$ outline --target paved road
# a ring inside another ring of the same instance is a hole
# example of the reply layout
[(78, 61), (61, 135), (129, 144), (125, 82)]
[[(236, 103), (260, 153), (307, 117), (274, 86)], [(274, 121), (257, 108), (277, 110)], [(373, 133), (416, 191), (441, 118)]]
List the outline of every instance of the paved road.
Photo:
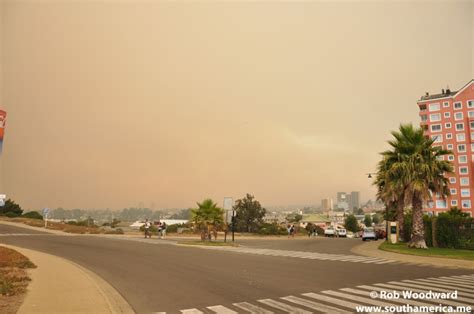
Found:
[[(202, 312), (224, 312), (228, 309), (244, 313), (243, 308), (260, 307), (259, 311), (254, 308), (254, 312), (268, 313), (269, 309), (276, 313), (284, 312), (288, 304), (307, 302), (296, 306), (308, 310), (317, 303), (330, 309), (353, 305), (356, 295), (353, 290), (350, 298), (340, 296), (342, 288), (353, 289), (361, 285), (372, 286), (376, 283), (434, 277), (468, 275), (472, 273), (467, 270), (458, 270), (403, 264), (353, 257), (349, 249), (358, 242), (350, 239), (313, 239), (292, 241), (287, 239), (266, 241), (262, 240), (243, 241), (246, 246), (238, 249), (205, 249), (172, 245), (168, 242), (156, 239), (113, 239), (96, 236), (62, 236), (45, 234), (21, 228), (0, 225), (0, 242), (37, 250), (67, 258), (95, 272), (116, 288), (138, 313), (166, 312), (177, 313), (185, 309), (198, 309)], [(280, 299), (292, 295), (297, 299)], [(359, 304), (370, 304), (362, 299)], [(213, 308), (216, 304), (225, 308)], [(410, 283), (420, 286), (420, 282)], [(449, 278), (445, 280), (459, 280)]]

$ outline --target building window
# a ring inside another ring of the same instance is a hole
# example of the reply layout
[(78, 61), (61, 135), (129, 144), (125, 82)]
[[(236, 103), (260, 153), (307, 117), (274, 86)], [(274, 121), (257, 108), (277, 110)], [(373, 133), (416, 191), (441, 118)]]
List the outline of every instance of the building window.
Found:
[(426, 122), (428, 120), (428, 116), (426, 115), (421, 115), (420, 118), (421, 116), (421, 121), (424, 122)]
[(436, 122), (441, 120), (441, 114), (439, 113), (435, 113), (437, 114), (430, 114), (430, 121), (432, 122)]
[(468, 111), (468, 117), (470, 118), (474, 118), (474, 111)]
[(449, 182), (453, 184), (456, 183), (456, 177), (450, 177), (449, 180)]
[(461, 144), (457, 145), (458, 152), (466, 152), (466, 148), (465, 144)]
[(446, 139), (452, 139), (452, 133), (447, 133), (446, 135)]
[(439, 161), (440, 161), (444, 160), (444, 156), (438, 156), (435, 158)]
[(447, 208), (447, 205), (445, 200), (436, 200), (436, 208), (440, 209), (444, 209)]
[(471, 143), (471, 152), (474, 152), (474, 143)]
[(461, 112), (456, 112), (454, 116), (455, 120), (462, 120), (463, 118), (463, 113)]
[(471, 201), (469, 200), (462, 200), (461, 202), (463, 210), (464, 209), (470, 209), (471, 207)]
[(457, 110), (462, 109), (462, 103), (460, 102), (455, 102), (454, 105), (454, 109)]
[(461, 192), (461, 197), (470, 197), (470, 189), (462, 189), (460, 190)]
[(456, 195), (457, 193), (457, 189), (455, 188), (451, 188), (450, 191), (451, 196), (452, 195)]
[(470, 137), (471, 135), (471, 142), (474, 138), (474, 132), (471, 132)]
[(451, 200), (451, 206), (457, 206), (457, 200)]
[(449, 102), (444, 102), (443, 105), (444, 108), (449, 108)]
[(474, 108), (474, 100), (470, 100), (468, 101), (467, 102), (467, 108)]
[(432, 125), (431, 126), (431, 131), (434, 132), (440, 132), (442, 129), (441, 124), (434, 124)]
[(453, 150), (453, 144), (447, 144), (447, 150)]
[(467, 163), (467, 155), (460, 155), (459, 157), (458, 155), (458, 160), (460, 164)]
[(454, 156), (452, 155), (448, 155), (448, 160), (450, 161), (454, 161)]
[(431, 103), (433, 104), (429, 104), (429, 111), (439, 111), (440, 109), (440, 104), (438, 103)]
[(464, 142), (465, 140), (465, 133), (458, 133), (457, 135), (456, 133), (456, 138), (457, 142)]
[(457, 131), (463, 131), (464, 129), (464, 123), (456, 123), (455, 126)]
[(450, 123), (445, 123), (445, 128), (449, 129), (450, 128), (452, 127), (452, 124)]
[(431, 137), (434, 142), (434, 143), (438, 143), (443, 141), (442, 134), (437, 134), (439, 135), (432, 135), (432, 137)]
[(444, 112), (444, 117), (446, 118), (450, 118), (450, 112)]
[(469, 178), (467, 177), (461, 177), (460, 180), (460, 185), (463, 186), (468, 186), (469, 184)]
[(464, 166), (463, 167), (459, 167), (459, 173), (462, 174), (468, 174), (468, 167)]

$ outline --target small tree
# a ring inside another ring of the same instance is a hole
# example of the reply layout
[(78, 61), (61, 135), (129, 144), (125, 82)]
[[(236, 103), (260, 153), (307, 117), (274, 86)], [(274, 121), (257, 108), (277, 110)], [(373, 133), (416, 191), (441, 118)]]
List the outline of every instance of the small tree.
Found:
[(297, 213), (292, 213), (288, 215), (287, 214), (286, 220), (287, 222), (292, 223), (298, 223), (302, 220), (303, 216)]
[(353, 232), (358, 232), (359, 230), (359, 226), (358, 222), (356, 218), (353, 214), (349, 215), (348, 215), (345, 220), (344, 225), (347, 230)]
[(366, 227), (371, 227), (372, 225), (372, 219), (370, 215), (368, 214), (366, 214), (364, 219), (364, 223)]
[(15, 203), (15, 202), (10, 199), (7, 199), (4, 206), (0, 207), (0, 215), (7, 215), (11, 217), (17, 217), (22, 215), (23, 211), (20, 206), (20, 205)]
[(201, 203), (197, 203), (198, 208), (192, 210), (192, 220), (201, 233), (201, 240), (211, 240), (211, 232), (217, 233), (217, 228), (223, 224), (224, 220), (223, 213), (224, 215), (224, 210), (218, 207), (217, 208), (217, 203), (213, 203), (212, 199), (206, 199)]
[(375, 214), (372, 218), (372, 222), (375, 224), (379, 224), (381, 220), (380, 221), (380, 216), (379, 214)]
[(249, 232), (256, 232), (263, 223), (263, 218), (265, 215), (266, 211), (257, 200), (254, 200), (254, 196), (247, 193), (246, 196), (242, 199), (237, 200), (234, 206), (234, 210), (236, 211), (236, 224), (238, 229), (242, 231)]

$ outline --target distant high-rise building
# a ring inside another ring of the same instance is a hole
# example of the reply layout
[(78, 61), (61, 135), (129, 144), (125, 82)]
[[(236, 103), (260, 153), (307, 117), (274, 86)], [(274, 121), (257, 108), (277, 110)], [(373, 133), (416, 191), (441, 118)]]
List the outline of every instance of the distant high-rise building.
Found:
[(349, 208), (348, 197), (349, 195), (345, 192), (337, 192), (337, 202), (336, 207), (340, 209), (348, 210)]
[(333, 209), (333, 200), (330, 198), (326, 198), (321, 201), (321, 207), (322, 211), (328, 211)]
[(356, 191), (352, 191), (351, 194), (351, 202), (349, 203), (350, 205), (350, 210), (354, 210), (352, 209), (356, 208), (358, 209), (360, 206), (360, 192)]

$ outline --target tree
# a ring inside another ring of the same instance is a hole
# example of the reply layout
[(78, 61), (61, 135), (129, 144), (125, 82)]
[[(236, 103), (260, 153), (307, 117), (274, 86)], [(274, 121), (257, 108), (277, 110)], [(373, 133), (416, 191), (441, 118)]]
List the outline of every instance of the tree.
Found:
[(363, 209), (361, 208), (356, 209), (355, 207), (354, 212), (356, 215), (363, 215), (364, 213)]
[(359, 230), (359, 226), (358, 222), (356, 218), (353, 214), (351, 214), (347, 216), (344, 223), (345, 228), (349, 231), (354, 232), (358, 232)]
[(286, 218), (285, 218), (287, 222), (292, 223), (298, 223), (302, 220), (303, 216), (297, 213), (292, 213), (288, 215), (287, 214)]
[(213, 203), (212, 199), (206, 199), (201, 203), (197, 203), (198, 208), (191, 210), (192, 214), (192, 220), (200, 231), (201, 235), (201, 240), (211, 240), (211, 232), (214, 232), (214, 235), (216, 235), (218, 227), (222, 226), (224, 220), (223, 213), (224, 215), (224, 210), (218, 207), (217, 208), (217, 203)]
[(364, 223), (366, 227), (371, 227), (372, 225), (372, 221), (373, 223), (371, 216), (368, 214), (366, 214), (364, 219)]
[(266, 211), (257, 200), (254, 200), (254, 196), (247, 193), (245, 197), (242, 199), (237, 200), (234, 206), (234, 210), (236, 211), (236, 222), (238, 230), (246, 232), (256, 232), (263, 223), (263, 218), (265, 215)]
[(379, 219), (381, 219), (379, 214), (375, 214), (372, 218), (372, 222), (375, 224), (379, 224), (381, 220)]
[(13, 217), (21, 216), (23, 212), (19, 204), (15, 203), (13, 200), (9, 199), (7, 199), (4, 206), (0, 207), (0, 215), (7, 215), (8, 213), (8, 216)]
[(181, 211), (170, 216), (170, 219), (183, 219), (189, 220), (191, 218), (192, 214), (192, 209), (182, 209)]
[[(411, 239), (407, 246), (415, 248), (427, 248), (424, 237), (423, 204), (431, 200), (431, 195), (438, 193), (442, 199), (449, 195), (448, 180), (444, 175), (452, 172), (452, 166), (449, 161), (443, 160), (443, 156), (452, 153), (437, 146), (433, 146), (434, 140), (425, 136), (422, 128), (415, 128), (412, 124), (400, 125), (399, 131), (393, 131), (392, 134), (395, 139), (388, 142), (393, 149), (382, 154), (386, 160), (383, 170), (379, 167), (379, 174), (382, 180), (382, 184), (378, 184), (379, 189), (393, 190), (394, 198), (399, 202), (407, 200), (412, 206), (412, 230)], [(391, 198), (387, 196), (383, 196), (386, 201)]]

